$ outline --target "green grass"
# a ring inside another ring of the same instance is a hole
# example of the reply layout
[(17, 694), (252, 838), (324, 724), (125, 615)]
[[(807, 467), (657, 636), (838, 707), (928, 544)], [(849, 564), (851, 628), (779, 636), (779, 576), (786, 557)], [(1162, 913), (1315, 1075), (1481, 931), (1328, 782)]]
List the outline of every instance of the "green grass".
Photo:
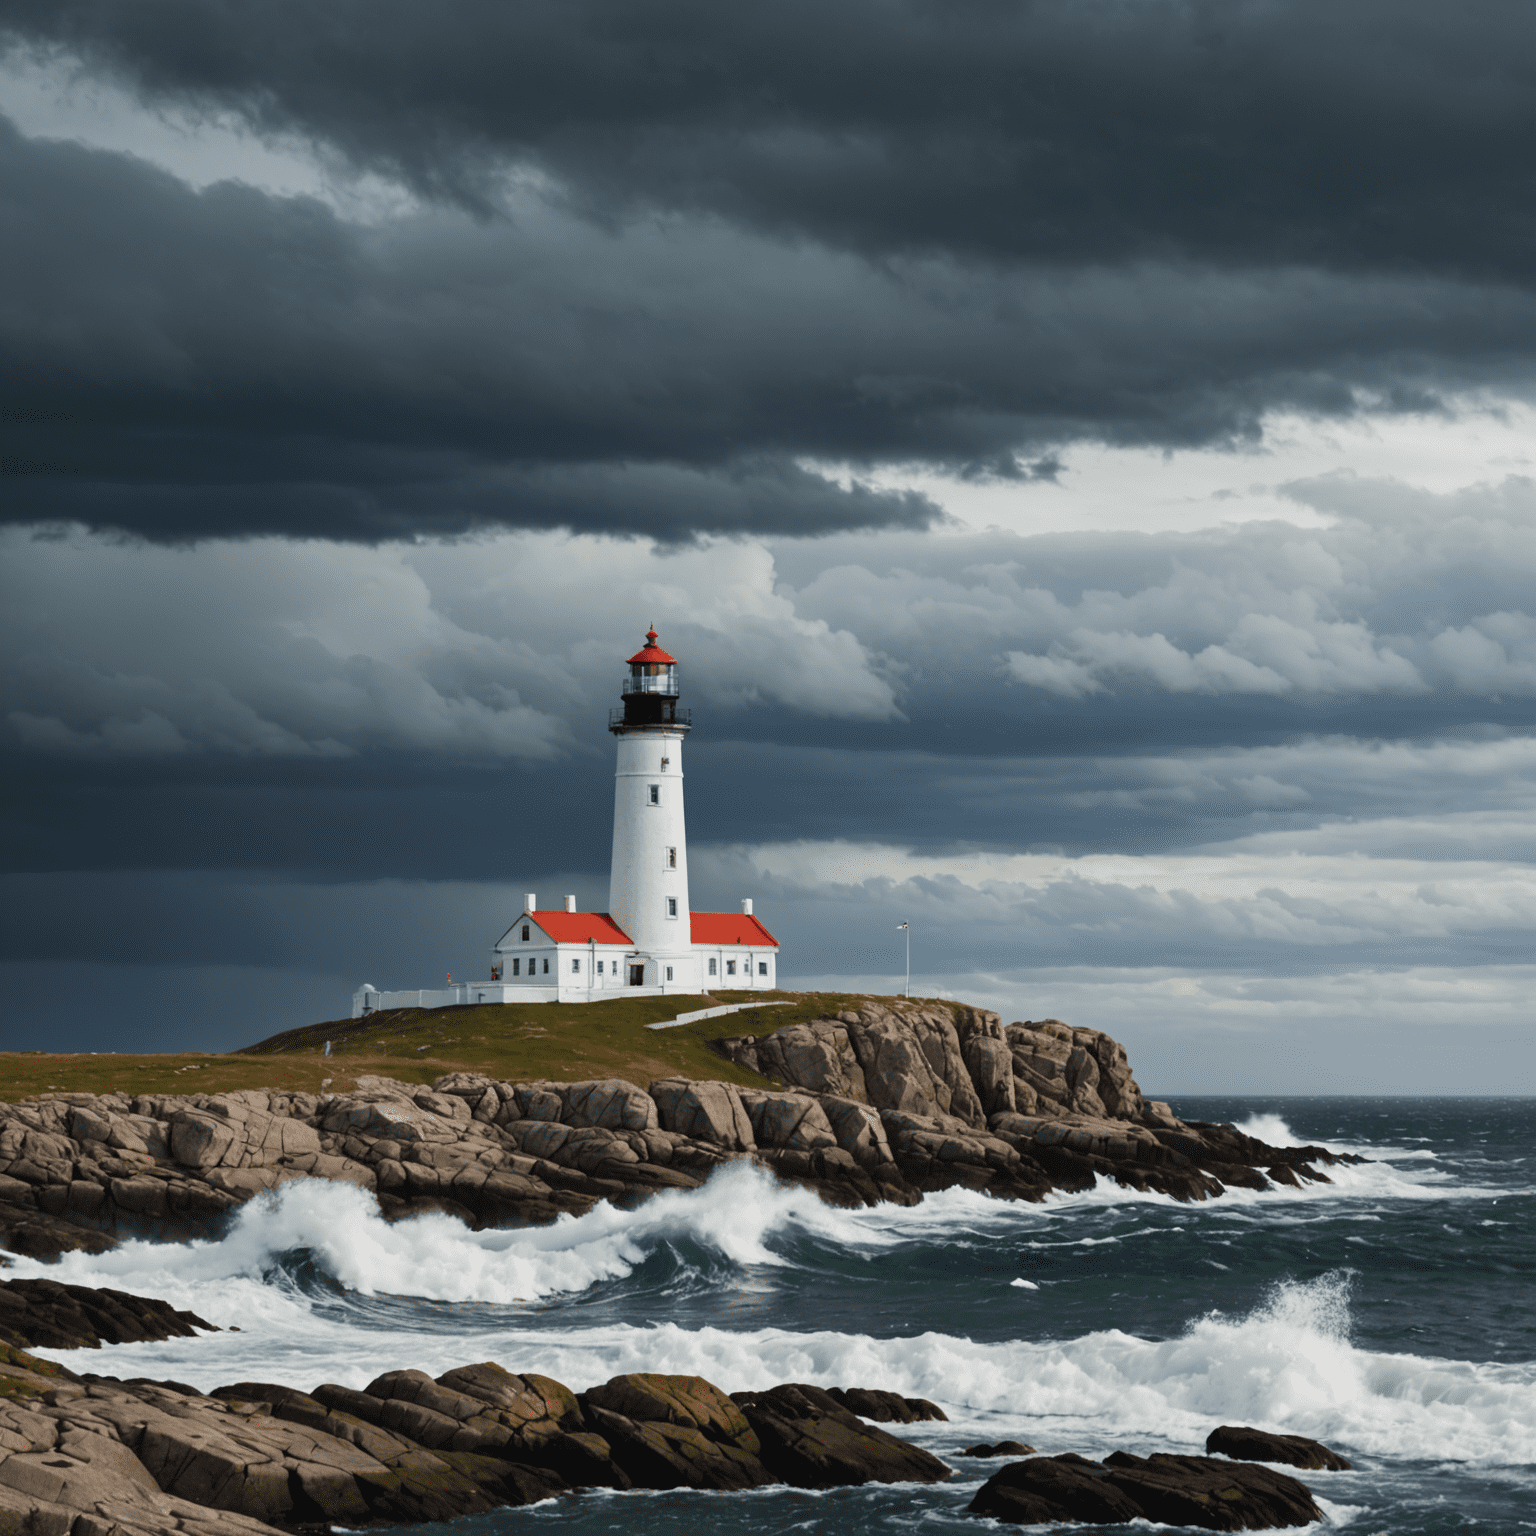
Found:
[[(51, 1092), (212, 1093), (254, 1088), (312, 1092), (349, 1090), (361, 1075), (381, 1075), (425, 1085), (447, 1072), (470, 1071), (505, 1080), (575, 1081), (618, 1076), (643, 1086), (668, 1075), (720, 1080), (761, 1088), (776, 1085), (724, 1058), (711, 1043), (727, 1036), (770, 1033), (788, 1024), (828, 1016), (870, 1000), (888, 1003), (896, 1000), (857, 994), (722, 992), (713, 995), (629, 998), (586, 1004), (514, 1004), (390, 1010), (363, 1018), (327, 1021), (278, 1034), (231, 1054), (123, 1055), (53, 1055), (40, 1052), (0, 1053), (0, 1101), (14, 1101)], [(785, 1003), (653, 1032), (644, 1026), (709, 1006), (761, 1000)]]

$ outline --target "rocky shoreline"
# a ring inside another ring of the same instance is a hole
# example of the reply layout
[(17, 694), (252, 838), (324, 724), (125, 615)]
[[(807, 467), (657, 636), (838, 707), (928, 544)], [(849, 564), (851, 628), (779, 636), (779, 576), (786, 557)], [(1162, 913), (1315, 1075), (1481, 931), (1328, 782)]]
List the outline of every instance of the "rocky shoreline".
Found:
[[(332, 1179), (368, 1190), (388, 1219), (445, 1211), (475, 1226), (528, 1224), (698, 1186), (726, 1163), (752, 1162), (838, 1206), (901, 1202), (957, 1186), (1005, 1199), (1035, 1200), (1105, 1180), (1186, 1200), (1319, 1179), (1339, 1157), (1323, 1148), (1273, 1148), (1226, 1126), (1183, 1121), (1139, 1092), (1122, 1047), (1105, 1035), (1051, 1021), (1003, 1025), (997, 1015), (963, 1006), (891, 1003), (716, 1043), (722, 1055), (774, 1084), (761, 1090), (692, 1079), (511, 1082), (457, 1072), (426, 1086), (365, 1076), (344, 1093), (58, 1094), (0, 1107), (0, 1246), (38, 1257), (111, 1247), (121, 1233), (174, 1235), (216, 1228), (244, 1202), (293, 1179)], [(443, 1374), (390, 1370), (362, 1390), (240, 1382), (205, 1394), (183, 1384), (76, 1374), (25, 1352), (190, 1335), (212, 1325), (155, 1300), (35, 1278), (0, 1283), (0, 1536), (194, 1536), (444, 1520), (586, 1488), (740, 1490), (779, 1484), (818, 1489), (877, 1481), (948, 1481), (948, 1464), (878, 1425), (944, 1418), (934, 1405), (873, 1391), (786, 1383), (764, 1392), (728, 1394), (697, 1377), (623, 1376), (585, 1392), (486, 1362)], [(978, 1491), (969, 1511), (1005, 1521), (1148, 1519), (1224, 1530), (1301, 1524), (1321, 1517), (1306, 1487), (1261, 1461), (1321, 1469), (1345, 1465), (1322, 1448), (1224, 1425), (1203, 1457), (1037, 1456), (1022, 1441), (972, 1447), (963, 1456), (1010, 1460)]]
[(475, 1226), (532, 1224), (586, 1211), (601, 1200), (630, 1204), (662, 1190), (697, 1188), (724, 1163), (750, 1160), (838, 1205), (915, 1204), (926, 1194), (958, 1186), (1006, 1199), (1041, 1200), (1051, 1191), (1089, 1189), (1098, 1178), (1191, 1201), (1220, 1196), (1229, 1185), (1254, 1189), (1328, 1179), (1323, 1167), (1346, 1159), (1319, 1147), (1275, 1148), (1222, 1125), (1183, 1121), (1138, 1089), (1123, 1047), (1107, 1035), (1051, 1021), (1003, 1025), (998, 1015), (963, 1005), (887, 1003), (716, 1044), (723, 1056), (782, 1085), (774, 1091), (672, 1077), (641, 1086), (618, 1078), (576, 1083), (499, 1081), (466, 1072), (441, 1077), (429, 1088), (381, 1077), (359, 1077), (351, 1091), (323, 1096), (250, 1090), (212, 1095), (56, 1094), (0, 1107), (0, 1246), (38, 1257), (111, 1246), (114, 1234), (213, 1224), (248, 1199), (291, 1179), (323, 1177), (371, 1191), (388, 1219), (444, 1210)]
[[(279, 1384), (243, 1381), (205, 1394), (179, 1383), (80, 1375), (0, 1344), (0, 1532), (7, 1536), (226, 1536), (446, 1520), (594, 1488), (733, 1492), (779, 1485), (810, 1489), (949, 1480), (954, 1471), (934, 1454), (879, 1426), (945, 1419), (931, 1402), (868, 1389), (831, 1390), (796, 1383), (729, 1395), (700, 1377), (630, 1374), (580, 1393), (544, 1376), (514, 1374), (491, 1362), (459, 1367), (434, 1379), (417, 1370), (389, 1370), (360, 1391), (326, 1383), (307, 1393)], [(1306, 1485), (1270, 1467), (1212, 1457), (1132, 1457), (1119, 1453), (1098, 1464), (1072, 1454), (1011, 1462), (988, 1479), (967, 1510), (1012, 1523), (1069, 1520), (1119, 1524), (1139, 1519), (1225, 1530), (1296, 1526), (1322, 1518)], [(1277, 1458), (1259, 1432), (1225, 1427), (1212, 1434), (1238, 1437), (1227, 1454), (1312, 1466), (1348, 1466), (1302, 1455), (1290, 1439)], [(1031, 1449), (1010, 1441), (962, 1453), (992, 1457)], [(33, 1298), (34, 1322), (47, 1326), (45, 1298)]]

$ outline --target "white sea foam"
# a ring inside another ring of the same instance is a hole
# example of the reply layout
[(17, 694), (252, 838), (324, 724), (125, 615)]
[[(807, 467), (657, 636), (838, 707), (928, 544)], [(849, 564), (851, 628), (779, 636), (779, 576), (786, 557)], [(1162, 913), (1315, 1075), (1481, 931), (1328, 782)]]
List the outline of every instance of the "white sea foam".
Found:
[(1296, 1147), (1309, 1144), (1294, 1134), (1282, 1117), (1276, 1114), (1255, 1113), (1235, 1126), (1240, 1132), (1274, 1147)]
[[(352, 1186), (319, 1180), (290, 1181), (242, 1206), (222, 1240), (173, 1244), (131, 1240), (102, 1255), (70, 1254), (45, 1270), (28, 1260), (19, 1266), (76, 1283), (113, 1286), (170, 1299), (221, 1321), (222, 1299), (238, 1281), (260, 1285), (282, 1256), (303, 1249), (344, 1288), (357, 1294), (410, 1296), (438, 1302), (534, 1303), (625, 1279), (662, 1245), (686, 1243), (715, 1256), (723, 1270), (758, 1276), (786, 1263), (780, 1249), (798, 1239), (864, 1259), (902, 1245), (940, 1243), (951, 1249), (1014, 1235), (1030, 1246), (1094, 1247), (1138, 1235), (1146, 1228), (1108, 1236), (1072, 1235), (1069, 1222), (1079, 1212), (1132, 1205), (1191, 1211), (1168, 1196), (1101, 1183), (1087, 1192), (1053, 1194), (1041, 1205), (998, 1201), (964, 1188), (944, 1191), (911, 1208), (888, 1205), (850, 1211), (831, 1208), (806, 1189), (779, 1184), (761, 1169), (740, 1163), (725, 1166), (699, 1191), (665, 1191), (630, 1211), (601, 1204), (588, 1213), (540, 1227), (472, 1232), (450, 1215), (432, 1214), (393, 1224), (383, 1221), (371, 1196)], [(1455, 1200), (1501, 1193), (1461, 1183), (1439, 1170), (1368, 1163), (1333, 1167), (1330, 1182), (1258, 1191), (1237, 1188), (1198, 1208), (1202, 1218), (1236, 1226), (1315, 1221), (1342, 1201)]]
[(102, 1255), (69, 1254), (45, 1272), (74, 1283), (115, 1284), (145, 1294), (178, 1295), (205, 1282), (261, 1278), (284, 1253), (307, 1248), (334, 1279), (363, 1296), (390, 1293), (443, 1301), (527, 1302), (627, 1277), (661, 1242), (689, 1238), (737, 1266), (777, 1266), (784, 1262), (767, 1243), (772, 1234), (794, 1229), (843, 1245), (880, 1247), (900, 1239), (877, 1223), (854, 1223), (806, 1190), (777, 1183), (746, 1164), (725, 1167), (702, 1191), (665, 1191), (628, 1212), (603, 1203), (579, 1218), (565, 1217), (548, 1226), (473, 1232), (455, 1217), (433, 1213), (393, 1224), (383, 1221), (373, 1197), (352, 1186), (320, 1180), (294, 1180), (241, 1206), (223, 1240), (175, 1244), (132, 1240)]
[[(1053, 1195), (1041, 1205), (1002, 1202), (963, 1188), (942, 1192), (911, 1208), (887, 1205), (850, 1211), (829, 1207), (807, 1190), (778, 1183), (762, 1170), (740, 1162), (721, 1169), (698, 1191), (664, 1191), (632, 1211), (601, 1204), (588, 1213), (540, 1227), (472, 1232), (454, 1217), (436, 1213), (393, 1224), (383, 1221), (371, 1196), (353, 1186), (319, 1180), (294, 1180), (241, 1206), (222, 1240), (172, 1244), (132, 1240), (102, 1255), (69, 1254), (45, 1272), (74, 1283), (116, 1286), (199, 1310), (204, 1290), (220, 1296), (236, 1281), (260, 1282), (284, 1254), (306, 1249), (338, 1283), (359, 1295), (398, 1294), (440, 1302), (532, 1303), (626, 1278), (664, 1243), (686, 1241), (717, 1256), (723, 1266), (760, 1272), (786, 1263), (774, 1244), (805, 1237), (833, 1250), (870, 1257), (899, 1245), (937, 1241), (952, 1248), (1035, 1227), (1046, 1242), (1089, 1247), (1120, 1241), (1120, 1236), (1053, 1236), (1074, 1212), (1134, 1204), (1189, 1211), (1170, 1197), (1101, 1183), (1091, 1191)], [(1458, 1184), (1439, 1170), (1405, 1171), (1373, 1163), (1331, 1169), (1332, 1183), (1257, 1191), (1236, 1188), (1201, 1208), (1203, 1215), (1239, 1224), (1310, 1219), (1318, 1202), (1345, 1199), (1450, 1199), (1494, 1192)]]
[[(1320, 1146), (1333, 1152), (1357, 1154), (1395, 1162), (1437, 1160), (1438, 1154), (1423, 1146), (1407, 1148), (1388, 1143), (1344, 1141), (1320, 1138), (1307, 1138), (1297, 1135), (1280, 1115), (1271, 1113), (1255, 1113), (1234, 1127), (1241, 1132), (1274, 1147)], [(1404, 1138), (1413, 1141), (1423, 1142), (1427, 1138)]]
[[(132, 1241), (102, 1255), (69, 1254), (56, 1266), (18, 1259), (17, 1271), (164, 1297), (236, 1332), (105, 1350), (91, 1365), (109, 1374), (169, 1376), (203, 1386), (256, 1377), (310, 1388), (323, 1378), (363, 1386), (386, 1364), (439, 1371), (487, 1357), (586, 1386), (623, 1370), (697, 1371), (736, 1390), (793, 1380), (885, 1387), (938, 1400), (981, 1435), (1027, 1420), (1031, 1442), (1064, 1450), (1139, 1439), (1168, 1449), (1197, 1447), (1213, 1422), (1239, 1421), (1307, 1435), (1367, 1453), (1511, 1465), (1536, 1459), (1536, 1367), (1483, 1365), (1359, 1351), (1349, 1342), (1347, 1277), (1281, 1287), (1249, 1317), (1202, 1316), (1177, 1338), (1157, 1341), (1110, 1329), (1063, 1342), (979, 1342), (932, 1332), (896, 1339), (826, 1331), (687, 1329), (674, 1325), (574, 1328), (580, 1311), (552, 1313), (536, 1302), (623, 1279), (662, 1244), (682, 1242), (716, 1255), (724, 1271), (768, 1277), (787, 1262), (779, 1250), (795, 1239), (869, 1260), (911, 1242), (968, 1247), (1007, 1233), (1069, 1234), (1073, 1212), (1115, 1204), (1159, 1205), (1232, 1226), (1316, 1219), (1318, 1200), (1450, 1198), (1469, 1193), (1433, 1171), (1375, 1164), (1337, 1169), (1338, 1183), (1262, 1193), (1240, 1190), (1200, 1208), (1107, 1187), (1030, 1206), (995, 1201), (953, 1189), (911, 1208), (838, 1211), (743, 1164), (725, 1168), (700, 1191), (666, 1193), (629, 1212), (607, 1207), (542, 1228), (473, 1233), (448, 1216), (386, 1224), (369, 1197), (349, 1186), (299, 1180), (243, 1207), (223, 1240), (174, 1245)], [(357, 1299), (334, 1303), (305, 1296), (275, 1268), (279, 1256), (304, 1248)], [(381, 1292), (425, 1298), (438, 1306), (368, 1305)], [(526, 1311), (463, 1310), (450, 1302), (531, 1303)]]
[(167, 1376), (203, 1387), (253, 1377), (309, 1388), (324, 1379), (361, 1387), (386, 1366), (414, 1366), (435, 1374), (468, 1362), (493, 1358), (512, 1369), (539, 1370), (580, 1388), (628, 1371), (698, 1373), (733, 1390), (761, 1388), (786, 1380), (879, 1387), (934, 1399), (948, 1409), (958, 1435), (1020, 1434), (1044, 1450), (1197, 1449), (1214, 1423), (1236, 1422), (1313, 1436), (1352, 1454), (1514, 1467), (1536, 1459), (1536, 1365), (1479, 1364), (1359, 1350), (1349, 1342), (1348, 1276), (1336, 1274), (1311, 1283), (1279, 1285), (1265, 1304), (1243, 1318), (1211, 1314), (1195, 1320), (1175, 1339), (1149, 1340), (1115, 1329), (1063, 1341), (989, 1343), (932, 1332), (894, 1339), (826, 1331), (687, 1329), (676, 1324), (539, 1327), (537, 1317), (472, 1324), (446, 1307), (442, 1331), (432, 1331), (432, 1318), (332, 1317), (305, 1298), (246, 1277), (163, 1285), (170, 1298), (224, 1324), (237, 1319), (242, 1332), (105, 1349), (91, 1367), (109, 1374)]

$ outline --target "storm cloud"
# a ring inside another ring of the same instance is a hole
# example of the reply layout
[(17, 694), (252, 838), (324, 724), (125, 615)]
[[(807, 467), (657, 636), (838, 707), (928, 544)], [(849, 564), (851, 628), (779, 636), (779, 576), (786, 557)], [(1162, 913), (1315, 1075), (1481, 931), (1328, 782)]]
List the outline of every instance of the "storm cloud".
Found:
[(3, 133), (0, 191), (9, 237), (0, 251), (4, 517), (72, 522), (170, 540), (263, 533), (369, 540), (507, 526), (688, 536), (929, 525), (939, 513), (923, 496), (829, 481), (806, 462), (933, 465), (961, 475), (1057, 479), (1062, 446), (1082, 441), (1183, 446), (1255, 441), (1278, 409), (1328, 415), (1444, 406), (1469, 390), (1524, 391), (1536, 338), (1525, 192), (1535, 140), (1525, 21), (1518, 6), (1483, 4), (1453, 19), (1431, 5), (851, 4), (741, 12), (689, 5), (276, 4), (253, 11), (192, 0), (130, 6), (9, 2), (0, 12), (13, 57), (116, 81), (152, 110), (244, 124), (351, 174), (381, 177), (405, 195), (375, 219), (229, 181), (198, 190), (128, 155)]
[(1080, 263), (1178, 257), (1241, 265), (1452, 273), (1529, 283), (1526, 196), (1536, 133), (1528, 14), (1515, 0), (1476, 0), (1453, 13), (1423, 0), (1214, 4), (1206, 0), (857, 0), (724, 9), (690, 0), (636, 6), (613, 0), (502, 6), (491, 0), (447, 0), (427, 11), (404, 0), (276, 0), (255, 10), (203, 0), (8, 0), (1, 14), (18, 41), (70, 53), (159, 102), (235, 112), (268, 131), (300, 134), (434, 198), (493, 208), (511, 170), (537, 170), (601, 217), (645, 208), (701, 213), (867, 253), (938, 251)]

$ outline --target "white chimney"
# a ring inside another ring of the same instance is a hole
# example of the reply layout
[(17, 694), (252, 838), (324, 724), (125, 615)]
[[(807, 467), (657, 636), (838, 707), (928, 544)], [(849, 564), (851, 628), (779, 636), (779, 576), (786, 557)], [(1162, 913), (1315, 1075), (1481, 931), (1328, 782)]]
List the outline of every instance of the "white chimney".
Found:
[(752, 916), (753, 912), (753, 900), (749, 898), (741, 900), (741, 910), (744, 915)]
[(577, 910), (575, 895), (569, 894), (565, 896), (565, 910), (569, 913), (575, 913)]
[(531, 912), (537, 910), (536, 901), (536, 893), (529, 893), (525, 894), (525, 912)]

